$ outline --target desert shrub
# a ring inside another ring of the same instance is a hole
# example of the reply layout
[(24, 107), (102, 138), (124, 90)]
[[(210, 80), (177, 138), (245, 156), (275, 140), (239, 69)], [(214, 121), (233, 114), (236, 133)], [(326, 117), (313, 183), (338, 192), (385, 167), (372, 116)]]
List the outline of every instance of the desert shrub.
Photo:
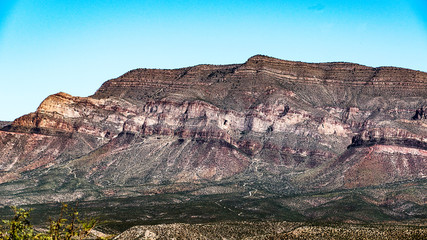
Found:
[(0, 228), (0, 240), (25, 240), (29, 239), (40, 240), (62, 240), (85, 239), (89, 236), (90, 233), (99, 222), (96, 219), (92, 218), (84, 220), (79, 219), (76, 207), (70, 207), (66, 204), (62, 204), (61, 210), (58, 218), (55, 219), (49, 218), (49, 224), (47, 232), (36, 233), (33, 227), (28, 220), (31, 211), (16, 207), (11, 207), (14, 213), (14, 217), (10, 220), (2, 220), (3, 224)]
[(83, 239), (87, 237), (92, 229), (94, 228), (98, 221), (92, 218), (88, 220), (80, 220), (76, 208), (69, 207), (67, 204), (62, 204), (61, 211), (59, 216), (56, 220), (49, 218), (49, 231), (47, 235), (53, 240), (60, 240), (65, 239), (63, 240), (76, 239)]
[(29, 215), (31, 210), (26, 210), (12, 206), (14, 207), (11, 207), (14, 212), (14, 217), (10, 220), (2, 220), (3, 225), (1, 226), (0, 233), (0, 239), (3, 240), (17, 240), (36, 239), (37, 235), (34, 234), (34, 230), (32, 226), (28, 220)]

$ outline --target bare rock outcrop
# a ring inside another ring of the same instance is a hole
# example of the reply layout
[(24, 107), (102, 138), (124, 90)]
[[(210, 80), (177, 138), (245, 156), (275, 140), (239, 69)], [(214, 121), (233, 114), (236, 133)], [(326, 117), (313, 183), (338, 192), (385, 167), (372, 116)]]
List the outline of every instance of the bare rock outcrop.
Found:
[[(187, 190), (198, 184), (219, 184), (232, 181), (241, 192), (239, 184), (255, 186), (262, 185), (265, 191), (282, 194), (355, 188), (424, 179), (427, 174), (427, 130), (426, 119), (427, 73), (392, 67), (375, 68), (349, 63), (313, 63), (293, 62), (257, 55), (242, 64), (226, 65), (203, 65), (173, 70), (143, 69), (132, 70), (117, 78), (105, 82), (95, 94), (89, 97), (75, 97), (62, 92), (47, 97), (34, 113), (30, 113), (2, 126), (0, 133), (0, 183), (12, 183), (21, 179), (42, 179), (50, 174), (64, 174), (71, 179), (82, 179), (78, 184), (70, 186), (69, 192), (75, 192), (83, 181), (85, 190), (78, 198), (116, 197), (128, 194), (144, 194), (165, 191), (172, 192), (183, 191), (182, 187), (174, 189), (175, 184), (187, 183)], [(166, 186), (168, 190), (135, 190), (142, 186)], [(31, 188), (43, 186), (36, 182)], [(68, 183), (64, 179), (60, 189)]]

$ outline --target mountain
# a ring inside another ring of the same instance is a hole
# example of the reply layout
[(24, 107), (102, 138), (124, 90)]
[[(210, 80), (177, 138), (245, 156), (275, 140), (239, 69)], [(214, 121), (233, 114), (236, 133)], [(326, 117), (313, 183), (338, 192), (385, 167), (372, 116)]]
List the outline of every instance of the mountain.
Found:
[(7, 121), (0, 121), (0, 128), (2, 128), (6, 126), (11, 124), (11, 122)]
[[(148, 69), (135, 69), (104, 83), (91, 97), (75, 97), (62, 92), (47, 97), (35, 112), (22, 116), (0, 130), (0, 202), (1, 206), (21, 204), (48, 204), (59, 201), (80, 201), (82, 206), (103, 206), (104, 210), (114, 205), (118, 214), (110, 217), (118, 219), (130, 209), (157, 209), (146, 216), (136, 219), (164, 221), (188, 219), (191, 215), (195, 219), (206, 219), (211, 210), (214, 219), (253, 218), (378, 221), (426, 219), (427, 129), (427, 73), (394, 67), (373, 68), (351, 63), (315, 63), (293, 62), (257, 55), (242, 64), (224, 65), (204, 65), (172, 70)], [(153, 207), (163, 203), (169, 203), (165, 207), (188, 209), (177, 215)], [(200, 212), (197, 207), (219, 207)], [(223, 217), (220, 211), (229, 211)]]

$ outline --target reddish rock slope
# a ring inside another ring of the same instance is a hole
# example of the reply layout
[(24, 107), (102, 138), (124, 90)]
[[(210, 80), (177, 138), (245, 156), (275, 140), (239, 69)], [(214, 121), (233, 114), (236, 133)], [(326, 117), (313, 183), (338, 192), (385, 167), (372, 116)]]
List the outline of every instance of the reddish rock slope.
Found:
[[(173, 70), (137, 69), (104, 83), (94, 95), (89, 97), (74, 97), (64, 93), (53, 94), (42, 102), (36, 112), (20, 117), (0, 131), (0, 183), (11, 183), (24, 179), (36, 179), (40, 176), (48, 176), (51, 168), (91, 186), (86, 195), (76, 195), (75, 198), (89, 198), (95, 196), (90, 193), (95, 188), (103, 197), (118, 196), (122, 194), (146, 194), (145, 186), (161, 186), (188, 183), (188, 187), (202, 183), (217, 184), (229, 182), (251, 186), (252, 191), (259, 184), (267, 191), (284, 194), (375, 186), (402, 181), (425, 180), (427, 173), (427, 121), (424, 109), (427, 105), (427, 73), (392, 67), (373, 68), (349, 63), (311, 63), (293, 62), (257, 55), (242, 64), (217, 66), (203, 65)], [(66, 190), (73, 193), (80, 188), (73, 185)], [(181, 191), (181, 187), (169, 191)]]

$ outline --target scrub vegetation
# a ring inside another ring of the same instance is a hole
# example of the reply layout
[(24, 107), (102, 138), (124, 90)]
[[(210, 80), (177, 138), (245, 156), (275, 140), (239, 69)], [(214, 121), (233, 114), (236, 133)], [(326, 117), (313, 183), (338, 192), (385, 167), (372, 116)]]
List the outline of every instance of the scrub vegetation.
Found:
[[(81, 220), (78, 212), (75, 207), (70, 207), (66, 204), (62, 204), (59, 216), (54, 219), (49, 217), (47, 228), (35, 228), (29, 221), (30, 214), (32, 210), (25, 210), (25, 209), (13, 206), (11, 207), (15, 215), (9, 220), (2, 220), (3, 224), (0, 229), (0, 240), (28, 240), (32, 239), (39, 240), (61, 240), (84, 239), (94, 239), (94, 235), (91, 233), (94, 228), (99, 222), (99, 221), (93, 218)], [(107, 237), (96, 237), (96, 239), (110, 239)]]

